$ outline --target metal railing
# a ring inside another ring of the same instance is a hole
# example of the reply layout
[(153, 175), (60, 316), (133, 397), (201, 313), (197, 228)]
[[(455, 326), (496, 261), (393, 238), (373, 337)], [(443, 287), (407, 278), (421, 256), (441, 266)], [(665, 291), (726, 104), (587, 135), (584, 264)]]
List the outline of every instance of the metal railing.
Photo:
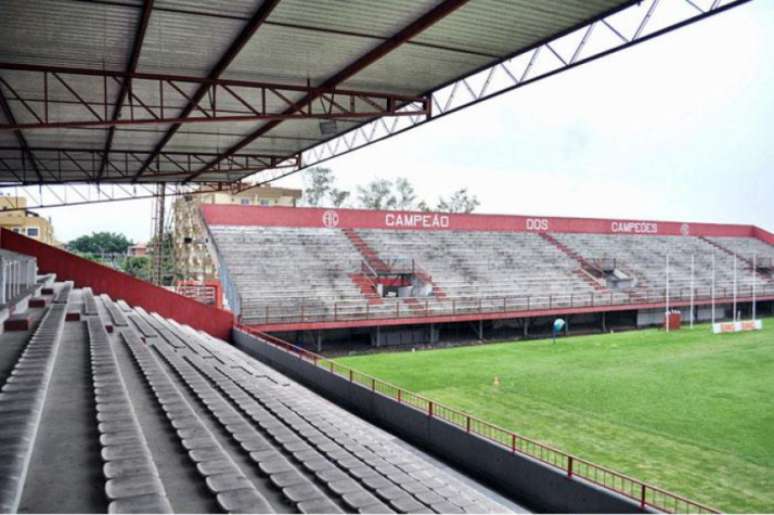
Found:
[(20, 294), (37, 283), (37, 260), (33, 257), (24, 255), (4, 250), (0, 252), (0, 304), (3, 305), (14, 300)]
[(441, 420), (508, 450), (512, 453), (527, 456), (563, 473), (568, 477), (584, 480), (606, 490), (628, 498), (644, 509), (649, 508), (668, 513), (720, 513), (718, 510), (621, 473), (565, 452), (551, 446), (523, 436), (463, 412), (341, 364), (280, 339), (245, 326), (237, 326), (243, 331), (333, 374), (394, 401), (411, 407), (433, 418)]
[[(259, 312), (248, 313), (244, 318), (254, 324), (310, 322), (344, 322), (364, 320), (379, 320), (405, 318), (425, 318), (441, 316), (474, 315), (492, 313), (512, 313), (515, 318), (521, 312), (562, 309), (594, 308), (598, 311), (607, 307), (645, 305), (665, 305), (667, 299), (664, 289), (598, 292), (563, 295), (481, 296), (449, 297), (422, 297), (409, 304), (396, 299), (384, 299), (385, 303), (376, 305), (361, 300), (324, 302), (324, 307), (320, 307), (319, 299), (312, 298), (293, 305), (262, 305)], [(712, 287), (693, 288), (693, 303), (708, 305), (714, 297), (716, 304), (731, 304), (734, 298), (746, 302), (753, 297), (753, 285), (738, 286), (735, 295), (733, 285), (726, 284), (716, 287), (713, 296)], [(669, 305), (689, 303), (691, 299), (691, 287), (670, 287)], [(759, 298), (774, 298), (774, 284), (756, 284), (754, 294)]]

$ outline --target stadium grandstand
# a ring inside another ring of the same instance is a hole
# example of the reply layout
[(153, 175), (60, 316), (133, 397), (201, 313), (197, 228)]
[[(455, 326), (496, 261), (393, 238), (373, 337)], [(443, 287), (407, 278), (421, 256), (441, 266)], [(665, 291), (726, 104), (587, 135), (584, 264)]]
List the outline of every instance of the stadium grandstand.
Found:
[(462, 322), (471, 322), (483, 340), (485, 327), (508, 323), (527, 334), (531, 327), (544, 332), (557, 315), (603, 331), (609, 322), (638, 327), (663, 324), (665, 308), (680, 309), (685, 320), (705, 321), (733, 318), (739, 310), (751, 311), (753, 297), (759, 310), (770, 310), (774, 294), (772, 234), (755, 226), (644, 221), (557, 218), (304, 208), (267, 208), (232, 205), (207, 205), (201, 211), (229, 304), (243, 325), (293, 338), (300, 344), (312, 342), (322, 351), (323, 337), (350, 341), (365, 328), (372, 345), (437, 341), (440, 332), (454, 329)]
[[(34, 326), (4, 335), (0, 360), (3, 383), (0, 405), (3, 431), (0, 508), (4, 512), (94, 512), (131, 513), (208, 512), (265, 513), (292, 510), (315, 513), (416, 511), (496, 513), (513, 511), (512, 503), (500, 504), (487, 489), (444, 468), (426, 456), (320, 397), (267, 366), (207, 334), (85, 289), (57, 281), (50, 274), (22, 287), (35, 301), (24, 313)], [(50, 501), (55, 495), (58, 505), (53, 510)]]
[[(205, 245), (219, 271), (227, 309), (210, 296), (205, 304), (6, 229), (0, 231), (0, 512), (249, 513), (714, 512), (715, 508), (555, 448), (345, 366), (308, 349), (343, 330), (353, 340), (362, 333), (376, 346), (410, 338), (435, 342), (446, 324), (473, 323), (481, 339), (498, 324), (514, 324), (527, 335), (554, 315), (568, 316), (572, 331), (585, 319), (602, 327), (634, 316), (631, 326), (657, 324), (664, 311), (689, 307), (697, 319), (737, 319), (737, 311), (772, 308), (772, 234), (756, 227), (686, 223), (312, 209), (206, 204), (197, 213), (209, 234)], [(734, 9), (750, 0), (586, 0), (582, 1), (402, 0), (363, 2), (284, 0), (5, 0), (0, 18), (0, 187), (10, 189), (4, 212), (152, 197), (155, 202), (153, 223), (157, 251), (164, 245), (169, 196), (240, 194), (496, 97)], [(161, 281), (162, 259), (156, 251), (155, 277)]]

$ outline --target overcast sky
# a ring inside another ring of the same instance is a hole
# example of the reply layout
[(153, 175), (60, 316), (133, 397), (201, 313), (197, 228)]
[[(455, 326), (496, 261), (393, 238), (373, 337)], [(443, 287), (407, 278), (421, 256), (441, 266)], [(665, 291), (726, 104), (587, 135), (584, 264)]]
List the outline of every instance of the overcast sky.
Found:
[[(774, 1), (759, 0), (630, 49), (506, 94), (325, 164), (335, 170), (340, 187), (350, 189), (377, 178), (409, 177), (422, 197), (434, 203), (437, 196), (465, 186), (481, 200), (480, 212), (590, 217), (749, 223), (774, 231), (774, 40)], [(58, 239), (65, 241), (95, 230), (119, 230), (138, 242), (148, 239), (150, 228), (150, 201), (133, 201), (113, 204), (43, 210), (44, 215), (53, 217)], [(278, 185), (300, 187), (300, 176), (281, 180)]]

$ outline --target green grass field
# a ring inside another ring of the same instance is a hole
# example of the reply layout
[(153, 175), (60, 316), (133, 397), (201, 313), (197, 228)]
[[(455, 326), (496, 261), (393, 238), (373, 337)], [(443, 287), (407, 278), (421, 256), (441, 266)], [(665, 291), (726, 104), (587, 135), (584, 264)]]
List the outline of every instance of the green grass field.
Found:
[(376, 354), (339, 358), (339, 362), (533, 438), (728, 512), (774, 512), (774, 319), (766, 319), (763, 331), (713, 336), (706, 325), (667, 334), (659, 330), (564, 338), (553, 344), (548, 340), (518, 342), (425, 351)]

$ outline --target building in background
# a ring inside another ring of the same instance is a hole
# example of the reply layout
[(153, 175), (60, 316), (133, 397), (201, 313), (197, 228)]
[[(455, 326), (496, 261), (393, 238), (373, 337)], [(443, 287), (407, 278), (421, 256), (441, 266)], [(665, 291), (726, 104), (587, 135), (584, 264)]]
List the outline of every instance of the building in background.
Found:
[(200, 220), (199, 207), (204, 204), (228, 204), (295, 207), (302, 195), (302, 190), (259, 186), (237, 194), (226, 191), (187, 195), (179, 198), (173, 203), (173, 239), (176, 270), (176, 276), (188, 280), (202, 281), (219, 278), (208, 248), (207, 234)]
[(50, 219), (43, 217), (36, 213), (26, 208), (28, 200), (24, 197), (12, 196), (0, 196), (0, 226), (44, 243), (51, 245), (57, 245), (54, 235), (54, 230)]
[(144, 243), (139, 243), (134, 245), (129, 246), (127, 250), (127, 255), (131, 257), (142, 257), (147, 255), (147, 245)]

